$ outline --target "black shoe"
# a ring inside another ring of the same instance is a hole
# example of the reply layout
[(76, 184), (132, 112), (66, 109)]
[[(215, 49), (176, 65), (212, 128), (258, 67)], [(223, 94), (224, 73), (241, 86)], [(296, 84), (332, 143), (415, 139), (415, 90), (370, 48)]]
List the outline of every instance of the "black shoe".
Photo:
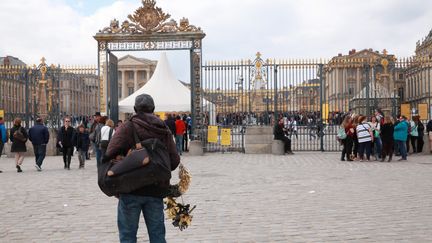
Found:
[(2, 173), (1, 169), (0, 172), (1, 173)]
[(16, 166), (17, 170), (18, 173), (23, 172), (20, 166), (18, 165)]
[(345, 161), (345, 159), (343, 158), (341, 158), (341, 161)]

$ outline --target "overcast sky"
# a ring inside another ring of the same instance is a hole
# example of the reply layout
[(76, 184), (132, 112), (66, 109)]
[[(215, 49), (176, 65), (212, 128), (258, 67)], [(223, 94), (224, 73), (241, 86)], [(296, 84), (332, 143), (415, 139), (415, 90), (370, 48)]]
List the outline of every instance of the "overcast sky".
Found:
[[(203, 44), (203, 60), (228, 60), (253, 58), (256, 52), (260, 51), (264, 58), (330, 58), (340, 53), (347, 54), (349, 50), (354, 48), (358, 50), (369, 48), (381, 51), (385, 48), (399, 58), (413, 55), (416, 42), (426, 36), (432, 28), (432, 1), (427, 0), (278, 0), (160, 0), (156, 4), (178, 22), (183, 17), (188, 17), (191, 24), (201, 27), (207, 35)], [(18, 57), (28, 64), (38, 63), (41, 57), (45, 56), (49, 64), (97, 64), (97, 46), (93, 36), (100, 29), (109, 25), (111, 19), (116, 18), (122, 22), (141, 5), (141, 0), (0, 0), (0, 56), (10, 55)], [(189, 81), (189, 62), (187, 52), (170, 52), (168, 56), (175, 73), (182, 80)], [(135, 52), (134, 56), (157, 59), (159, 54), (152, 52)], [(119, 58), (124, 53), (118, 53)]]

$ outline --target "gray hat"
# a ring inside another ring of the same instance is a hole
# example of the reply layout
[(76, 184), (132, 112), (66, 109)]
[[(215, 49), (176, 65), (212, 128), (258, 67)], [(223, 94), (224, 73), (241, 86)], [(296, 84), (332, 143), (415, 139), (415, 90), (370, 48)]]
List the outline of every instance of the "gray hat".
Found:
[(138, 96), (137, 96), (135, 100), (135, 104), (134, 108), (136, 112), (153, 113), (155, 107), (153, 99), (150, 95), (146, 94), (142, 94)]

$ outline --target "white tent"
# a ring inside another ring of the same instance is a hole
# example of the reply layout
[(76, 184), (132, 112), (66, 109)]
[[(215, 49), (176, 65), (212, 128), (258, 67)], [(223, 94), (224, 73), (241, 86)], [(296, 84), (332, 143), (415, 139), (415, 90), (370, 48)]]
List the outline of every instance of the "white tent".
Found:
[(149, 81), (144, 86), (126, 98), (119, 102), (119, 111), (125, 113), (134, 113), (134, 108), (135, 98), (139, 95), (144, 93), (152, 96), (155, 104), (155, 112), (172, 112), (191, 111), (191, 94), (190, 90), (176, 79), (167, 60), (166, 53), (162, 53), (154, 73)]

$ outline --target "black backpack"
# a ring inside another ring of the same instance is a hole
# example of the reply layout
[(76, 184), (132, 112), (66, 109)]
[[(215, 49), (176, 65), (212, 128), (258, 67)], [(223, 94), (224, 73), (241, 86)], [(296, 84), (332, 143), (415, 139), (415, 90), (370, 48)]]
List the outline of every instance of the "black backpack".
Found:
[(132, 161), (128, 157), (133, 155), (129, 155), (117, 163), (121, 163), (125, 162), (125, 164), (116, 164), (116, 166), (120, 165), (122, 173), (109, 176), (107, 174), (115, 164), (113, 161), (103, 163), (98, 166), (98, 184), (101, 190), (108, 196), (115, 196), (122, 193), (127, 194), (145, 186), (153, 185), (158, 186), (162, 182), (171, 180), (171, 166), (169, 153), (165, 145), (158, 138), (153, 138), (140, 141), (136, 132), (133, 122), (131, 121), (135, 141), (137, 150), (145, 150), (143, 156), (148, 155), (150, 162), (145, 165), (142, 164), (144, 157)]

